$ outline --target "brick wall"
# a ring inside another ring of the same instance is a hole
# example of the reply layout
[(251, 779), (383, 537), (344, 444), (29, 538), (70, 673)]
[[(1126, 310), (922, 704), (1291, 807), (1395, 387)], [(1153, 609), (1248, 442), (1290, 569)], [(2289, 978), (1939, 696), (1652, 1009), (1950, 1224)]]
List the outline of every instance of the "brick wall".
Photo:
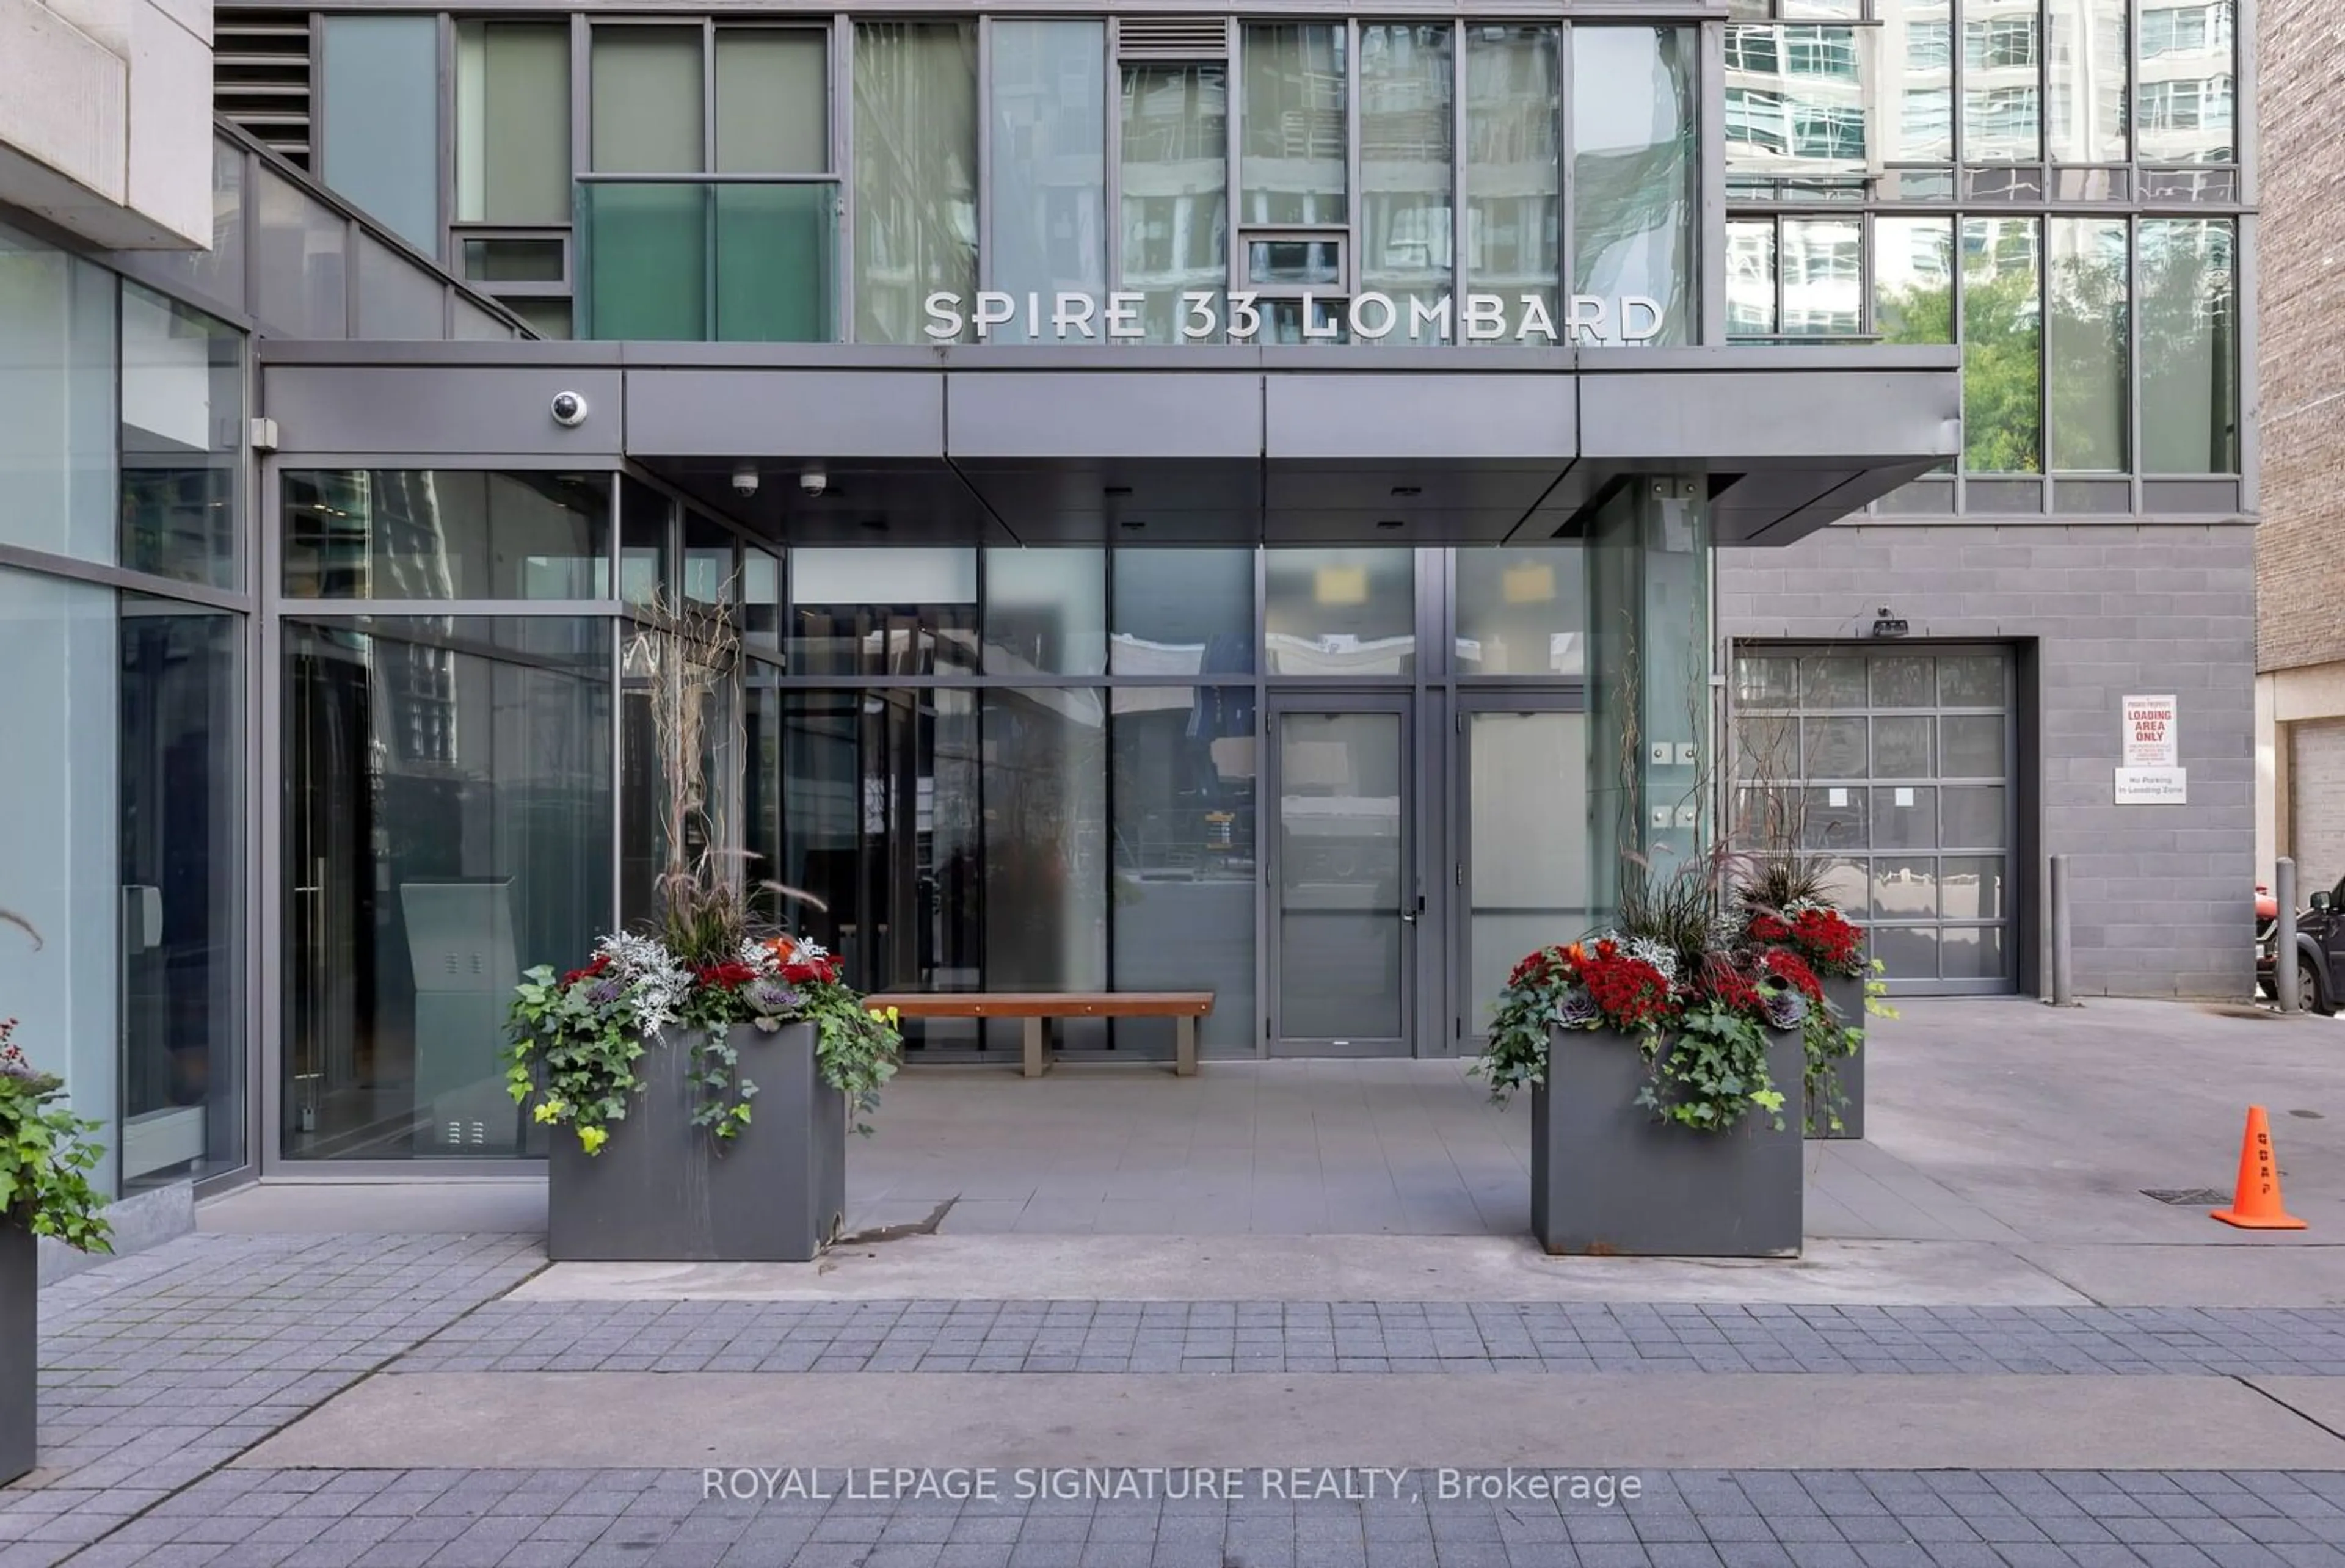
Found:
[[(2249, 990), (2254, 842), (2253, 679), (2256, 529), (2242, 525), (1949, 525), (1832, 526), (1790, 548), (1720, 551), (1719, 624), (1723, 637), (1827, 640), (1863, 636), (1882, 605), (1910, 622), (1912, 638), (2034, 642), (2037, 655), (2039, 711), (2020, 716), (2041, 757), (2033, 805), (2043, 853), (2070, 855), (2074, 973), (2078, 994), (2241, 998)], [(2178, 697), (2178, 729), (2189, 799), (2183, 806), (2117, 806), (2112, 801), (2122, 696), (2172, 692)], [(2042, 868), (2013, 867), (2020, 897), (2033, 900), (2042, 886)], [(2032, 806), (2023, 780), (2020, 810)]]
[(2345, 36), (2335, 0), (2267, 0), (2258, 8), (2259, 95), (2259, 379), (2261, 410), (2260, 522), (2257, 542), (2258, 669), (2276, 670), (2345, 659), (2345, 618), (2335, 608), (2345, 596), (2345, 553), (2336, 524), (2339, 496), (2345, 495)]

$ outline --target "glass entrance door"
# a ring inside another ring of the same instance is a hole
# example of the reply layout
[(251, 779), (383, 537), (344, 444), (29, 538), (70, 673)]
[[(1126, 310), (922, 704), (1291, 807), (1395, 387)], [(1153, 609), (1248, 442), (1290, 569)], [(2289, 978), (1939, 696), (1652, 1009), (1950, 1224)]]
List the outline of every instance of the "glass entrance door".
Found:
[(1410, 1055), (1416, 938), (1424, 903), (1414, 868), (1411, 700), (1402, 695), (1330, 698), (1297, 696), (1275, 702), (1269, 713), (1274, 797), (1278, 804), (1271, 868), (1271, 1042), (1274, 1055)]

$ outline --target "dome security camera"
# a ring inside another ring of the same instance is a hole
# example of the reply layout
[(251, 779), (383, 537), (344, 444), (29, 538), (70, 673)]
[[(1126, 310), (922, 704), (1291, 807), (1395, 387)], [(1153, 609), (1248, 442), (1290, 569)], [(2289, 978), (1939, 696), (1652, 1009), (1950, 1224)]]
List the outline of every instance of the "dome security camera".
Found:
[(550, 411), (554, 422), (565, 428), (576, 428), (584, 422), (588, 415), (588, 405), (584, 397), (574, 391), (564, 390), (554, 395), (551, 401)]
[(826, 492), (827, 486), (827, 475), (820, 468), (806, 470), (799, 477), (799, 485), (803, 493), (809, 498), (820, 497)]
[(731, 482), (736, 493), (746, 498), (755, 495), (759, 489), (760, 476), (755, 465), (746, 463), (736, 467), (733, 473)]

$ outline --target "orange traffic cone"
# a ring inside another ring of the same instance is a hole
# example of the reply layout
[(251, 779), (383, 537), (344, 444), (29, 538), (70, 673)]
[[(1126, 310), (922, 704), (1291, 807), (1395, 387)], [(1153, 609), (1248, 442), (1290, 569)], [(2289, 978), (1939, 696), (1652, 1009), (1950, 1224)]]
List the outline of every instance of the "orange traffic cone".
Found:
[(2308, 1222), (2285, 1212), (2279, 1175), (2265, 1108), (2259, 1106), (2249, 1108), (2233, 1207), (2210, 1210), (2211, 1217), (2238, 1228), (2273, 1229), (2305, 1229)]

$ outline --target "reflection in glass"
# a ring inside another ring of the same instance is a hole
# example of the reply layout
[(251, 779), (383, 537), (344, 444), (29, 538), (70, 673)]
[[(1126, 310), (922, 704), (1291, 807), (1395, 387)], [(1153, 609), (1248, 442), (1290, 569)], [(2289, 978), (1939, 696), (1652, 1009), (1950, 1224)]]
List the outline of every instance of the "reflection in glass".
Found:
[(1183, 325), (1193, 319), (1181, 296), (1190, 290), (1214, 294), (1213, 315), (1222, 319), (1228, 268), (1227, 187), (1228, 116), (1226, 66), (1130, 63), (1122, 67), (1120, 157), (1121, 246), (1118, 288), (1143, 294), (1142, 319), (1147, 342), (1180, 342)]
[(1245, 277), (1248, 285), (1299, 286), (1303, 285), (1340, 286), (1345, 282), (1341, 244), (1335, 240), (1257, 240), (1247, 245)]
[[(1020, 298), (1039, 292), (1046, 309), (1060, 291), (1096, 298), (1106, 292), (1107, 217), (1105, 210), (1106, 104), (1104, 24), (1090, 20), (1000, 20), (995, 21), (990, 38), (991, 112), (989, 258), (992, 288)], [(994, 341), (1026, 341), (1024, 311), (990, 330)]]
[(121, 565), (223, 589), (238, 585), (239, 499), (244, 398), (241, 332), (126, 279), (121, 298)]
[(2115, 163), (2127, 158), (2127, 0), (2049, 0), (2050, 54), (2051, 157), (2067, 163)]
[(2032, 161), (2044, 156), (2038, 75), (2043, 0), (1965, 0), (1964, 10), (1964, 162)]
[(1579, 713), (1482, 713), (1467, 715), (1470, 922), (1467, 997), (1469, 1027), (1480, 1030), (1513, 966), (1525, 953), (1586, 930), (1591, 923), (1586, 834), (1557, 830), (1557, 824), (1584, 823), (1587, 812), (1587, 718)]
[(984, 672), (992, 675), (1034, 674), (1091, 675), (1102, 673), (1106, 663), (1105, 552), (1098, 548), (987, 549), (984, 562)]
[(609, 926), (612, 875), (611, 624), (604, 619), (374, 619), (325, 625), (288, 623), (285, 656), (286, 832), (283, 1153), (299, 1159), (515, 1155), (543, 1148), (505, 1091), (501, 1058), (511, 988), (528, 966), (574, 966)]
[(854, 50), (855, 288), (856, 337), (858, 341), (918, 344), (927, 341), (925, 299), (933, 291), (971, 300), (977, 289), (977, 42), (974, 24), (955, 22), (858, 22)]
[(1934, 920), (1939, 916), (1935, 861), (1928, 857), (1883, 857), (1873, 861), (1873, 913), (1876, 918), (1891, 920)]
[(800, 674), (874, 675), (975, 673), (978, 667), (978, 573), (975, 550), (940, 547), (911, 549), (812, 548), (792, 551), (789, 666)]
[(1954, 225), (1951, 218), (1874, 218), (1875, 329), (1884, 342), (1903, 344), (1944, 344), (1954, 342), (1953, 314)]
[(1396, 675), (1413, 672), (1415, 651), (1415, 552), (1406, 548), (1335, 550), (1273, 550), (1265, 552), (1268, 669), (1274, 673), (1294, 675)]
[(284, 492), (285, 591), (289, 597), (338, 599), (596, 599), (607, 597), (608, 481), (605, 476), (472, 470), (289, 471)]
[(1875, 913), (1870, 905), (1868, 863), (1854, 860), (1825, 859), (1820, 863), (1822, 878), (1822, 895), (1849, 916), (1860, 920), (1869, 918)]
[(2056, 471), (2123, 471), (2127, 466), (2127, 226), (2124, 219), (2056, 218), (2049, 220), (2049, 319), (2051, 459)]
[[(1398, 304), (1405, 323), (1411, 300), (1430, 304), (1450, 293), (1454, 281), (1453, 144), (1455, 125), (1453, 28), (1443, 25), (1364, 24), (1361, 28), (1360, 89), (1361, 202), (1359, 272), (1363, 290), (1385, 293)], [(1404, 329), (1375, 340), (1400, 344), (1413, 339)], [(1412, 340), (1438, 341), (1430, 329)]]
[(1396, 1044), (1406, 1038), (1403, 1003), (1406, 928), (1402, 919), (1406, 869), (1403, 774), (1406, 764), (1400, 716), (1391, 713), (1292, 713), (1277, 721), (1280, 800), (1277, 901), (1279, 1031), (1286, 1040)]
[(2005, 859), (1998, 856), (1944, 856), (1939, 860), (1944, 917), (1952, 920), (1976, 919), (2000, 920), (2008, 917), (2005, 891)]
[(1246, 226), (1340, 224), (1345, 222), (1348, 159), (1346, 27), (1338, 25), (1249, 25), (1243, 32), (1244, 94), (1241, 222)]
[(1114, 556), (1110, 668), (1122, 675), (1249, 675), (1255, 668), (1254, 622), (1255, 552), (1238, 549), (1121, 550)]
[(255, 298), (251, 311), (265, 327), (282, 336), (330, 339), (345, 338), (349, 333), (346, 243), (350, 228), (343, 217), (266, 165), (258, 165), (252, 198), (257, 215)]
[(1841, 852), (1862, 851), (1868, 846), (1867, 791), (1862, 787), (1809, 787), (1801, 828), (1801, 841), (1803, 847)]
[(1765, 337), (1778, 331), (1776, 309), (1776, 225), (1772, 219), (1731, 221), (1726, 228), (1727, 302), (1730, 337)]
[(118, 841), (123, 907), (121, 932), (122, 1128), (118, 1138), (120, 1193), (230, 1170), (246, 1164), (244, 1063), (244, 673), (241, 617), (127, 593), (122, 598)]
[(747, 649), (778, 654), (781, 647), (783, 611), (780, 561), (772, 554), (755, 546), (745, 546), (741, 569), (742, 642)]
[[(970, 991), (982, 985), (981, 922), (984, 910), (980, 845), (979, 693), (933, 688), (788, 693), (784, 699), (783, 759), (786, 801), (782, 882), (815, 895), (828, 906), (796, 916), (799, 929), (842, 956), (846, 979), (861, 990)], [(916, 1050), (943, 1042), (974, 1043), (971, 1025), (907, 1025)]]
[(1863, 226), (1857, 219), (1786, 217), (1782, 224), (1780, 262), (1782, 289), (1782, 318), (1780, 331), (1788, 336), (1853, 335), (1862, 329), (1863, 294)]
[[(1106, 693), (1103, 688), (989, 689), (982, 697), (983, 954), (985, 986), (1010, 990), (1098, 990), (1107, 986), (1108, 856)], [(1069, 1020), (1058, 1026), (1058, 1042), (1070, 1048), (1102, 1046), (1107, 1033), (1101, 1024)], [(1004, 1019), (991, 1046), (1016, 1049), (1020, 1026)]]
[[(1253, 687), (1121, 687), (1110, 693), (1113, 831), (1112, 977), (1118, 988), (1213, 991), (1215, 1007), (1200, 1024), (1200, 1050), (1252, 1056), (1255, 1041), (1256, 741)], [(1170, 1057), (1174, 1045), (1170, 1021), (1134, 1019), (1114, 1024), (1114, 1045)]]
[(1863, 658), (1845, 654), (1811, 655), (1800, 661), (1802, 700), (1809, 707), (1840, 708), (1864, 707), (1867, 702), (1866, 669)]
[(703, 513), (687, 509), (684, 515), (684, 565), (682, 597), (689, 604), (708, 608), (722, 603), (738, 604), (740, 599), (736, 536), (726, 527)]
[(1944, 927), (1938, 932), (1942, 977), (1950, 980), (2001, 977), (2005, 972), (2004, 951), (2008, 932), (2002, 926)]
[(621, 481), (621, 597), (630, 604), (647, 605), (655, 594), (666, 592), (673, 582), (672, 508), (665, 496), (630, 476)]
[[(1604, 297), (1643, 296), (1660, 303), (1663, 319), (1655, 344), (1680, 344), (1693, 339), (1695, 109), (1690, 29), (1581, 26), (1573, 31), (1573, 292)], [(1608, 329), (1618, 342), (1621, 325), (1614, 319)]]
[(1539, 296), (1558, 328), (1565, 319), (1559, 298), (1559, 78), (1557, 27), (1539, 24), (1477, 24), (1467, 28), (1465, 187), (1466, 211), (1466, 288), (1507, 299), (1507, 337), (1512, 339), (1523, 327), (1521, 295)]
[(2143, 162), (2190, 164), (2232, 162), (2236, 155), (2235, 14), (2233, 0), (2201, 0), (2193, 4), (2146, 5), (2141, 12), (2135, 119), (2138, 156)]
[(1580, 548), (1553, 546), (1541, 548), (1459, 549), (1454, 557), (1457, 669), (1461, 674), (1583, 674), (1586, 662), (1586, 561)]
[(1725, 33), (1726, 85), (1723, 118), (1729, 170), (1735, 175), (1808, 178), (1862, 176), (1868, 171), (1869, 99), (1858, 29), (1845, 26), (1794, 25), (1730, 25)]
[(1938, 928), (1934, 926), (1908, 926), (1876, 925), (1868, 930), (1871, 956), (1883, 963), (1886, 975), (1901, 981), (1930, 981), (1937, 976)]
[(1796, 706), (1801, 698), (1800, 661), (1794, 656), (1741, 654), (1735, 661), (1736, 703), (1742, 708), (1782, 709)]
[(2239, 468), (2239, 316), (2234, 273), (2235, 227), (2229, 219), (2145, 218), (2140, 222), (2141, 466), (2148, 473), (2235, 473)]
[(1886, 162), (1944, 162), (1953, 158), (1951, 0), (1877, 0), (1873, 10), (1881, 22), (1879, 49), (1882, 101), (1878, 129)]
[(2040, 473), (2042, 444), (2040, 257), (2042, 220), (2030, 217), (1973, 217), (1963, 223), (1964, 267), (1964, 463), (1972, 473)]

